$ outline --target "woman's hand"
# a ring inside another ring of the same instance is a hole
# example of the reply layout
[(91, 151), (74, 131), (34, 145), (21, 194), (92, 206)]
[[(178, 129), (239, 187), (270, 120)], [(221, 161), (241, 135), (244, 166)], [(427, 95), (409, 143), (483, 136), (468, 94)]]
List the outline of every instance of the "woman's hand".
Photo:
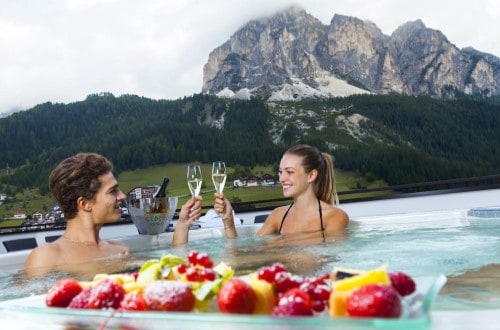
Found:
[(224, 219), (228, 219), (233, 217), (233, 209), (231, 203), (225, 198), (223, 194), (215, 193), (215, 196), (214, 209), (217, 214), (222, 217), (222, 218), (225, 223)]
[(223, 194), (215, 193), (215, 197), (214, 208), (215, 212), (221, 217), (223, 222), (227, 238), (236, 238), (237, 234), (234, 221), (233, 210), (231, 203), (225, 198)]

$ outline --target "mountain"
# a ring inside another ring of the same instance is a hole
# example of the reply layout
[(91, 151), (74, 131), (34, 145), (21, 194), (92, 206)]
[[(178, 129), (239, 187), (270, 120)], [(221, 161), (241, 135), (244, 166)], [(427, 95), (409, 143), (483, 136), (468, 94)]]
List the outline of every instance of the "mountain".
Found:
[(440, 31), (427, 28), (420, 19), (400, 25), (390, 36), (385, 35), (374, 23), (347, 16), (334, 14), (329, 26), (325, 25), (301, 8), (293, 7), (268, 18), (250, 21), (231, 36), (229, 40), (212, 51), (204, 67), (202, 91), (224, 97), (248, 99), (252, 96), (263, 96), (271, 101), (342, 96), (367, 93), (383, 94), (396, 93), (411, 95), (423, 95), (441, 98), (452, 98), (462, 94), (488, 96), (500, 95), (500, 58), (469, 48), (459, 49)]

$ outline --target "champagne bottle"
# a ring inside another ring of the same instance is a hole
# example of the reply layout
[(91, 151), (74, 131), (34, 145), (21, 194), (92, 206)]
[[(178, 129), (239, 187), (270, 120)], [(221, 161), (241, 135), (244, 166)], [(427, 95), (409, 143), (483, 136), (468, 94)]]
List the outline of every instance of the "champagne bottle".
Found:
[(167, 206), (166, 208), (167, 202), (167, 187), (169, 183), (169, 178), (165, 176), (162, 183), (160, 187), (155, 193), (153, 197), (154, 197), (156, 206), (155, 208), (155, 212), (163, 213), (167, 213), (168, 211)]
[(158, 198), (163, 198), (167, 196), (167, 187), (169, 183), (169, 178), (165, 176), (163, 179), (163, 181), (160, 187), (155, 193), (153, 197)]

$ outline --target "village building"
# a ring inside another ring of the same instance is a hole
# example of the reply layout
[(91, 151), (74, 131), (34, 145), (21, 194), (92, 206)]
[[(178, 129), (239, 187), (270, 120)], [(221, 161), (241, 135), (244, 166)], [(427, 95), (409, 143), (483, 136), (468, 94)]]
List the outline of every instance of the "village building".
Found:
[(43, 219), (43, 214), (41, 213), (42, 212), (37, 211), (33, 212), (31, 216), (33, 220), (38, 221), (42, 221)]
[(265, 174), (261, 177), (253, 176), (242, 178), (237, 179), (233, 181), (233, 187), (248, 187), (261, 185), (263, 186), (276, 184), (276, 181), (272, 175), (268, 174)]
[(16, 219), (26, 219), (26, 214), (25, 210), (21, 209), (16, 209), (15, 211), (14, 209), (13, 218)]

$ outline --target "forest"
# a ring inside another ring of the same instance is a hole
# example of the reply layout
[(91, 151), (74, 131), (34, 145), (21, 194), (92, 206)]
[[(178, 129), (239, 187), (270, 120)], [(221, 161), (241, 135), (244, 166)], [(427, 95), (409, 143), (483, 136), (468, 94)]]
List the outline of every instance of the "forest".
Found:
[[(339, 98), (306, 100), (289, 104), (279, 104), (280, 108), (327, 109), (343, 109), (342, 116), (357, 114), (369, 119), (361, 122), (361, 129), (371, 133), (360, 139), (347, 134), (345, 130), (335, 125), (339, 112), (322, 119), (329, 129), (307, 128), (298, 127), (294, 117), (277, 117), (274, 108), (261, 99), (241, 100), (223, 99), (201, 93), (175, 100), (155, 100), (135, 95), (124, 95), (117, 97), (109, 93), (91, 94), (85, 100), (67, 104), (45, 103), (0, 119), (0, 191), (16, 189), (39, 188), (42, 195), (48, 193), (47, 177), (56, 164), (69, 155), (85, 151), (101, 153), (112, 161), (117, 172), (161, 164), (197, 161), (209, 162), (215, 159), (223, 159), (229, 163), (252, 167), (258, 164), (277, 164), (284, 150), (296, 143), (308, 143), (334, 154), (337, 167), (396, 184), (495, 174), (500, 173), (500, 103), (498, 98), (463, 97), (453, 100), (441, 100), (425, 97), (394, 95), (362, 95)], [(272, 127), (283, 127), (282, 131), (272, 133)]]

